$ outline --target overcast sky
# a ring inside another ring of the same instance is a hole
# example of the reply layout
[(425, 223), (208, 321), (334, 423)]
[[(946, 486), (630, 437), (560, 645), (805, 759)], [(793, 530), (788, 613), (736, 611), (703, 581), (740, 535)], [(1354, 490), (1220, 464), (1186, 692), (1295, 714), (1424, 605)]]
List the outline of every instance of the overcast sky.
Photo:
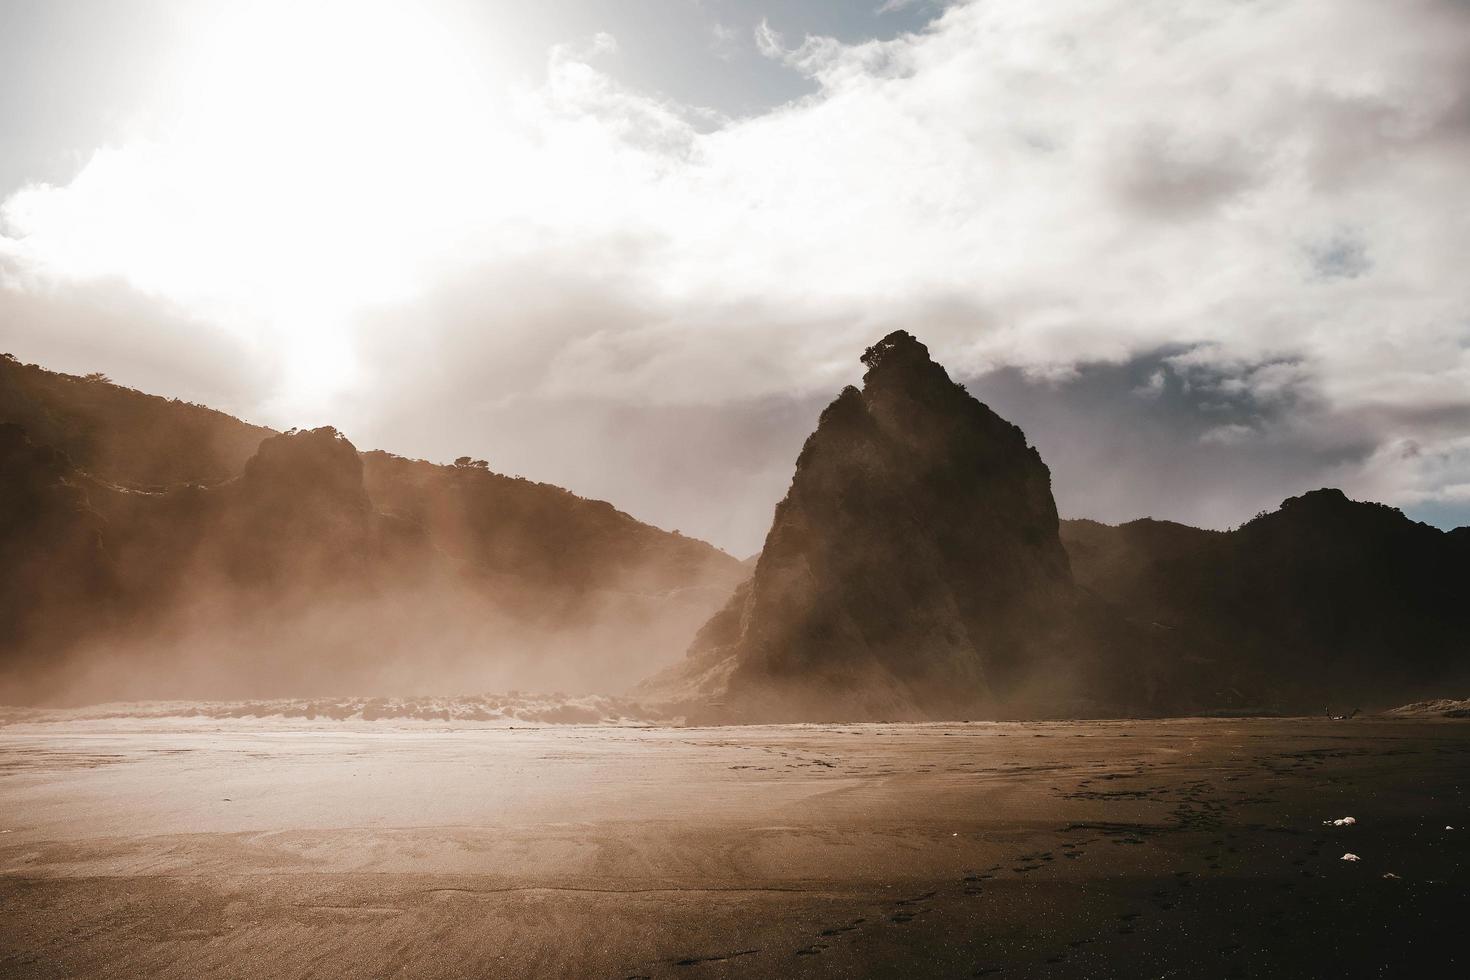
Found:
[(1024, 427), (1050, 464), (1062, 513), (1117, 521), (1148, 514), (1226, 527), (1303, 490), (1331, 484), (1444, 526), (1470, 522), (1470, 1), (1447, 0), (978, 0), (968, 3), (703, 0), (221, 2), (9, 0), (0, 9), (0, 346), (25, 360), (201, 401), (270, 426), (335, 424), (360, 446), (440, 460), (471, 453), (499, 470), (557, 483), (745, 555), (758, 547), (800, 445), (824, 403), (859, 376), (862, 347), (897, 326), (912, 330), (979, 397)]

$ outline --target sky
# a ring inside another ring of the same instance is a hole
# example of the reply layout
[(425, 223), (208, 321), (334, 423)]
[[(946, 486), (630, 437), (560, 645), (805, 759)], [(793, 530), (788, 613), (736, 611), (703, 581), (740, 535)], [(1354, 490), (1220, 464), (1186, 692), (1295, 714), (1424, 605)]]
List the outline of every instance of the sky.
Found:
[(861, 376), (860, 351), (893, 328), (910, 329), (975, 395), (1023, 427), (1049, 463), (1061, 513), (1118, 522), (1147, 515), (1227, 528), (1306, 490), (1334, 485), (1444, 527), (1470, 523), (1470, 3), (1465, 0), (853, 0), (589, 0), (539, 3), (357, 0), (9, 0), (0, 6), (0, 348), (28, 361), (206, 403), (272, 427), (336, 424), (358, 445), (442, 461), (472, 454), (500, 471), (556, 483), (743, 555), (756, 551), (820, 408)]

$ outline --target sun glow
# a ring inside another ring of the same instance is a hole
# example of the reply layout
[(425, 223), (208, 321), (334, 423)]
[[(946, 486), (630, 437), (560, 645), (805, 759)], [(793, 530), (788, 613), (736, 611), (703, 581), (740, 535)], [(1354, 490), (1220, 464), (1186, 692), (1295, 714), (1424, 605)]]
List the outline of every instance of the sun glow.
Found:
[[(268, 345), (282, 357), (280, 402), (311, 408), (353, 379), (349, 319), (356, 310), (411, 294), (425, 263), (454, 250), (464, 210), (493, 212), (497, 198), (518, 194), (535, 171), (514, 172), (515, 153), (504, 152), (507, 92), (478, 37), (473, 55), (453, 17), (422, 4), (328, 0), (304, 3), (272, 1), (217, 8), (187, 51), (175, 53), (170, 72), (173, 103), (149, 124), (150, 138), (99, 151), (64, 195), (35, 187), (11, 200), (4, 218), (25, 238), (29, 254), (76, 277), (119, 275), (139, 289), (169, 298), (256, 343)], [(127, 197), (107, 192), (119, 184), (143, 190)], [(464, 200), (466, 187), (480, 188), (478, 200)]]

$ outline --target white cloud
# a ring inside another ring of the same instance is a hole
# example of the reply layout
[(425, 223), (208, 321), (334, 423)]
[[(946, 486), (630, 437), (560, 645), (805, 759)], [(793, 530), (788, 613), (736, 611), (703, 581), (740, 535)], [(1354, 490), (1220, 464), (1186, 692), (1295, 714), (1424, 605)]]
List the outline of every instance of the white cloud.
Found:
[(729, 60), (738, 52), (741, 42), (742, 33), (735, 28), (717, 21), (710, 27), (710, 49), (719, 58), (723, 60)]
[[(552, 51), (545, 81), (532, 86), (487, 83), (449, 29), (371, 3), (349, 11), (359, 30), (335, 41), (337, 76), (323, 77), (316, 47), (270, 50), (276, 85), (255, 69), (276, 38), (262, 29), (247, 57), (231, 62), (238, 40), (179, 83), (205, 94), (150, 138), (100, 150), (70, 185), (28, 188), (6, 201), (0, 255), (50, 282), (119, 278), (259, 346), (278, 341), (302, 364), (288, 406), (332, 390), (368, 391), (397, 365), (375, 359), (386, 307), (401, 324), (448, 284), (481, 277), (502, 284), (486, 318), (455, 322), (427, 313), (416, 328), (426, 349), (452, 361), (467, 330), (515, 343), (522, 268), (550, 270), (567, 288), (547, 299), (542, 276), (523, 289), (561, 341), (503, 383), (543, 397), (573, 393), (633, 401), (710, 402), (825, 390), (854, 374), (853, 353), (886, 329), (912, 327), (959, 372), (1014, 365), (1040, 376), (1065, 377), (1075, 364), (1183, 344), (1213, 366), (1257, 365), (1234, 376), (1265, 398), (1308, 377), (1327, 414), (1367, 427), (1385, 446), (1406, 439), (1460, 458), (1445, 429), (1414, 415), (1422, 405), (1465, 405), (1470, 387), (1470, 214), (1460, 203), (1470, 158), (1470, 6), (1450, 0), (1055, 0), (990, 0), (952, 6), (925, 32), (884, 42), (786, 41), (764, 21), (753, 32), (758, 50), (814, 79), (816, 94), (750, 119), (712, 121), (694, 109), (628, 90), (595, 64), (617, 50), (610, 36)], [(1418, 459), (1377, 462), (1360, 477), (1408, 500), (1447, 476)], [(617, 312), (600, 320), (582, 298), (616, 294)], [(340, 375), (316, 385), (313, 372), (329, 360)]]
[(1249, 426), (1234, 423), (1214, 427), (1202, 434), (1200, 441), (1208, 444), (1233, 445), (1249, 440), (1259, 434)]
[(784, 58), (786, 52), (782, 44), (781, 35), (772, 28), (767, 19), (763, 18), (754, 28), (754, 37), (758, 51), (764, 56), (778, 60)]

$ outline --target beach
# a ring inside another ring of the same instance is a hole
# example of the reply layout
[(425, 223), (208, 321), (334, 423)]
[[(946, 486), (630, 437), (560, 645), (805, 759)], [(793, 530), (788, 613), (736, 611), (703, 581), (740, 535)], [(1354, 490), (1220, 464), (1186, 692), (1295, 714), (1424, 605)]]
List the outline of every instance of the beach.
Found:
[(1461, 931), (1470, 902), (1470, 726), (1456, 721), (1265, 719), (759, 726), (711, 728), (138, 716), (18, 720), (0, 728), (0, 974), (9, 977), (385, 976), (422, 977), (1161, 977), (1400, 976), (1466, 965)]

